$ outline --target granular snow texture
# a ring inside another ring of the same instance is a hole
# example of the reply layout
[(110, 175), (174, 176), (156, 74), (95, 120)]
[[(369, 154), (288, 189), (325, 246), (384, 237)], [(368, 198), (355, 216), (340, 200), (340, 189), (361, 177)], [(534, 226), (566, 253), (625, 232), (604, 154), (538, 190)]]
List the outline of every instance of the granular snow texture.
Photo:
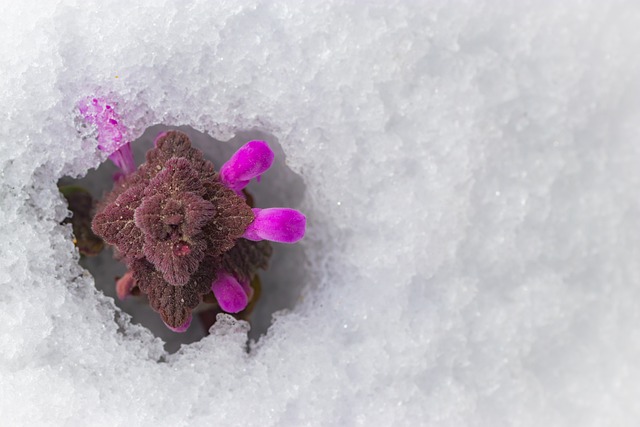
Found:
[[(640, 422), (640, 232), (640, 3), (632, 1), (334, 1), (312, 2), (110, 1), (5, 1), (0, 16), (0, 304), (0, 412), (3, 425), (141, 426), (218, 425), (637, 426)], [(308, 214), (308, 234), (300, 244), (303, 262), (275, 265), (276, 277), (298, 277), (299, 296), (289, 310), (279, 312), (268, 331), (246, 351), (247, 324), (222, 317), (209, 336), (170, 355), (146, 327), (137, 325), (95, 286), (93, 277), (79, 266), (69, 225), (60, 225), (68, 211), (55, 183), (63, 176), (81, 176), (107, 158), (97, 150), (95, 131), (80, 126), (77, 103), (89, 95), (113, 99), (133, 141), (152, 125), (188, 126), (223, 142), (245, 132), (263, 132), (276, 138), (288, 166), (305, 183), (296, 208)]]

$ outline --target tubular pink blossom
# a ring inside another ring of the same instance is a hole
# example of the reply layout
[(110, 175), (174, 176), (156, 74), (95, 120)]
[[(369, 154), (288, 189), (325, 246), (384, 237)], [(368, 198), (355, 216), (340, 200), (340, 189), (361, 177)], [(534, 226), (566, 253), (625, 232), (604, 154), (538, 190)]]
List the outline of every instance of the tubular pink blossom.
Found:
[(98, 134), (97, 137), (99, 149), (108, 154), (110, 159), (127, 175), (135, 172), (136, 168), (131, 150), (130, 143), (124, 139), (127, 129), (122, 123), (120, 117), (111, 104), (102, 98), (86, 98), (79, 103), (78, 107), (81, 114), (85, 121), (90, 124), (96, 126)]
[(267, 240), (283, 243), (294, 243), (300, 240), (304, 236), (306, 229), (306, 217), (300, 212), (294, 209), (286, 208), (272, 208), (264, 209), (254, 208), (253, 212), (255, 216), (254, 220), (247, 228), (242, 238), (254, 241)]
[(118, 167), (122, 170), (125, 175), (128, 175), (136, 171), (136, 167), (131, 148), (129, 141), (123, 145), (117, 150), (109, 156), (109, 159)]
[(247, 293), (243, 285), (238, 282), (233, 276), (223, 272), (219, 272), (216, 279), (213, 282), (211, 288), (217, 300), (219, 305), (225, 312), (232, 313), (237, 313), (245, 309), (249, 301)]
[(220, 177), (222, 182), (230, 189), (239, 192), (248, 185), (251, 179), (260, 177), (272, 164), (274, 156), (273, 152), (265, 141), (250, 141), (241, 147), (220, 169)]

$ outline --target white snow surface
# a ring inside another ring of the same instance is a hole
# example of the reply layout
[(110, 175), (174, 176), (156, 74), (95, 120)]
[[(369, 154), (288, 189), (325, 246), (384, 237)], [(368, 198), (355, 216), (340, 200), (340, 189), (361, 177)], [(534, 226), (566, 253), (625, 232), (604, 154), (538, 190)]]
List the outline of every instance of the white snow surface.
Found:
[[(2, 425), (184, 426), (188, 425), (635, 426), (640, 425), (640, 165), (640, 4), (636, 1), (311, 1), (303, 3), (265, 1), (4, 1), (0, 15), (0, 354), (0, 412)], [(308, 214), (308, 234), (301, 244), (304, 265), (291, 265), (301, 294), (290, 309), (278, 313), (268, 331), (246, 351), (247, 324), (223, 317), (209, 336), (170, 355), (148, 329), (136, 324), (94, 285), (93, 277), (79, 266), (69, 226), (60, 225), (68, 210), (55, 185), (61, 176), (81, 176), (105, 159), (96, 149), (95, 134), (78, 132), (78, 100), (98, 94), (116, 99), (133, 141), (152, 125), (189, 126), (223, 142), (242, 132), (265, 132), (277, 140), (289, 168), (303, 179), (304, 191), (295, 207)]]

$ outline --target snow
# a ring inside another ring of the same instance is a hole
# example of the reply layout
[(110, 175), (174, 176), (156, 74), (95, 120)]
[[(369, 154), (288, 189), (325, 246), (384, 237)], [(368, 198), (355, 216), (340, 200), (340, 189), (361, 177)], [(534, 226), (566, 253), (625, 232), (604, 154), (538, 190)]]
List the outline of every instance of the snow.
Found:
[[(242, 425), (631, 426), (639, 424), (640, 372), (640, 232), (637, 190), (640, 184), (640, 56), (640, 3), (581, 1), (554, 2), (410, 1), (241, 2), (111, 1), (5, 2), (0, 19), (0, 101), (0, 364), (0, 411), (5, 425)], [(282, 167), (254, 189), (264, 192), (260, 203), (298, 208), (308, 216), (308, 234), (298, 248), (282, 253), (268, 276), (273, 294), (263, 300), (249, 353), (246, 349), (247, 325), (223, 317), (210, 335), (171, 354), (146, 326), (135, 324), (79, 264), (69, 226), (58, 225), (68, 212), (55, 184), (62, 176), (82, 176), (106, 158), (96, 148), (95, 134), (78, 124), (77, 103), (89, 95), (114, 98), (132, 140), (153, 138), (151, 126), (188, 126), (215, 139), (200, 141), (208, 153), (230, 152), (257, 132), (271, 138)]]

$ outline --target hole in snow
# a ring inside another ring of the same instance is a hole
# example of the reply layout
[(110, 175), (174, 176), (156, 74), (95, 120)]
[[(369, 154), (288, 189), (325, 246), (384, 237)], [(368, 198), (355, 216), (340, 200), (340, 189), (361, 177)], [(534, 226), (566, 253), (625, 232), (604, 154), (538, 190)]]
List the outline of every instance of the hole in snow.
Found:
[[(284, 153), (276, 138), (269, 134), (256, 130), (239, 132), (228, 142), (219, 141), (189, 127), (172, 127), (157, 125), (147, 129), (141, 137), (132, 143), (132, 147), (137, 166), (145, 162), (145, 154), (153, 145), (153, 141), (158, 133), (173, 129), (179, 130), (187, 134), (195, 147), (202, 151), (207, 159), (213, 162), (217, 170), (243, 143), (252, 140), (266, 140), (275, 153), (275, 160), (271, 168), (263, 175), (260, 183), (252, 182), (247, 188), (254, 198), (256, 207), (298, 207), (305, 191), (303, 180), (286, 166)], [(256, 339), (267, 331), (274, 312), (293, 307), (299, 298), (305, 273), (306, 260), (300, 245), (288, 245), (272, 243), (274, 249), (268, 271), (259, 270), (259, 274), (262, 284), (262, 293), (249, 320), (251, 325), (250, 339)], [(116, 301), (116, 305), (132, 316), (132, 321), (148, 328), (152, 333), (165, 341), (165, 349), (172, 354), (182, 345), (200, 340), (207, 332), (195, 315), (191, 327), (184, 333), (175, 333), (166, 328), (159, 315), (150, 308), (144, 298), (136, 297), (121, 301), (116, 297), (115, 280), (126, 272), (124, 264), (113, 259), (113, 250), (108, 247), (95, 257), (82, 257), (80, 264), (93, 274), (97, 288)], [(60, 185), (76, 184), (90, 191), (94, 199), (101, 199), (112, 187), (112, 177), (117, 168), (109, 161), (105, 161), (97, 170), (92, 170), (81, 180), (61, 179)]]

